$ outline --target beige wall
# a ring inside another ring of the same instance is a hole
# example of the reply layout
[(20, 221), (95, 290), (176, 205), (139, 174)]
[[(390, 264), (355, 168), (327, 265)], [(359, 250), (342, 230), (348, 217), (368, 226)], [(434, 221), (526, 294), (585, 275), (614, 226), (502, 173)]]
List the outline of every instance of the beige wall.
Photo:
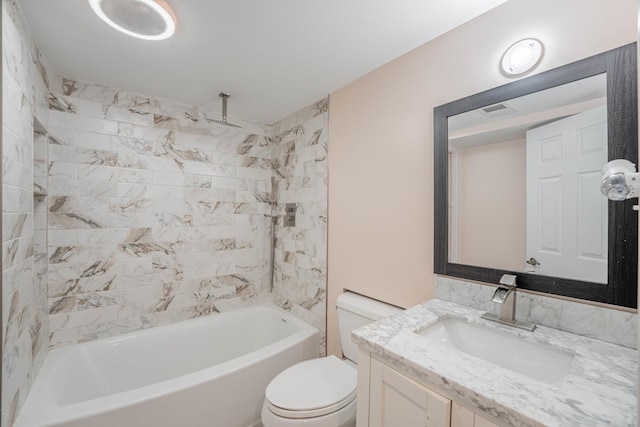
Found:
[(635, 0), (513, 0), (379, 68), (331, 94), (329, 123), (328, 306), (328, 353), (341, 353), (337, 332), (335, 301), (344, 288), (401, 306), (407, 307), (431, 298), (434, 290), (433, 257), (433, 137), (432, 120), (434, 107), (511, 81), (498, 72), (498, 63), (502, 53), (513, 42), (526, 37), (537, 37), (545, 43), (546, 53), (536, 72), (543, 71), (635, 41), (637, 34), (637, 4)]
[(467, 265), (488, 266), (509, 270), (521, 271), (525, 268), (526, 250), (526, 140), (520, 140), (484, 145), (458, 151), (459, 174), (459, 214), (458, 263)]

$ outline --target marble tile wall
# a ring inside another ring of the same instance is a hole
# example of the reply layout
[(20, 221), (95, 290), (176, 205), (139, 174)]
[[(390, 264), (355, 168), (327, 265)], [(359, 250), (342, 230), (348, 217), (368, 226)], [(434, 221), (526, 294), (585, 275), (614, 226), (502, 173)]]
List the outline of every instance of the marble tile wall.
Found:
[(42, 204), (38, 205), (34, 197), (34, 131), (34, 118), (41, 123), (47, 123), (47, 109), (45, 101), (47, 90), (47, 75), (41, 56), (22, 18), (15, 1), (2, 0), (2, 100), (3, 104), (2, 151), (2, 350), (2, 427), (10, 426), (15, 416), (25, 399), (32, 383), (46, 355), (49, 342), (46, 289), (47, 284), (46, 251), (43, 240), (45, 226), (42, 215), (46, 210)]
[[(619, 310), (525, 292), (517, 292), (517, 319), (524, 320), (573, 333), (632, 348), (637, 348), (637, 314), (625, 311)], [(467, 282), (450, 277), (436, 276), (436, 284), (435, 297), (441, 299), (483, 310), (499, 313), (499, 306), (491, 301), (495, 287), (477, 283)]]
[(272, 147), (268, 127), (240, 121), (242, 128), (223, 126), (212, 122), (220, 117), (201, 109), (107, 87), (55, 76), (50, 78), (49, 109), (49, 202), (48, 207), (49, 249), (49, 310), (52, 347), (96, 339), (270, 300), (270, 196), (272, 167)]
[[(3, 0), (3, 342), (2, 427), (11, 426), (49, 348), (86, 341), (271, 300), (322, 330), (323, 341), (318, 354), (324, 354), (326, 303), (327, 98), (302, 110), (271, 126), (233, 119), (240, 127), (217, 125), (220, 113), (49, 74), (13, 0)], [(297, 227), (283, 227), (284, 203), (298, 202)], [(271, 269), (271, 215), (276, 215), (274, 276)], [(276, 176), (277, 204), (271, 206), (271, 178)]]
[[(327, 235), (327, 159), (328, 99), (324, 99), (276, 123), (273, 127), (273, 168), (276, 180), (277, 214), (273, 291), (279, 304), (321, 331), (321, 355), (326, 354), (326, 309)], [(284, 227), (285, 203), (297, 203), (296, 223), (295, 227)]]

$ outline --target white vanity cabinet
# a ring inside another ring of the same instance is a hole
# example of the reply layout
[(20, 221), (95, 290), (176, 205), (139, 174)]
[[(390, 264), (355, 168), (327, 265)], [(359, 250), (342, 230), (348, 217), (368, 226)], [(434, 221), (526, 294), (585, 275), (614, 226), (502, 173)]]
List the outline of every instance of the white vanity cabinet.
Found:
[(369, 353), (361, 352), (358, 365), (359, 370), (357, 427), (499, 427), (446, 397), (413, 380), (375, 359), (370, 357)]
[[(539, 325), (533, 334), (482, 320), (483, 311), (438, 299), (434, 299), (351, 332), (353, 341), (358, 346), (357, 427), (385, 426), (389, 427), (438, 426), (466, 427), (555, 426), (590, 426), (602, 419), (612, 426), (638, 426), (636, 414), (638, 387), (635, 381), (638, 365), (638, 351)], [(484, 360), (453, 346), (444, 348), (438, 328), (449, 328), (462, 341), (502, 351), (484, 354)], [(599, 374), (596, 378), (587, 372), (590, 366), (598, 366)], [(513, 346), (528, 349), (519, 353)]]

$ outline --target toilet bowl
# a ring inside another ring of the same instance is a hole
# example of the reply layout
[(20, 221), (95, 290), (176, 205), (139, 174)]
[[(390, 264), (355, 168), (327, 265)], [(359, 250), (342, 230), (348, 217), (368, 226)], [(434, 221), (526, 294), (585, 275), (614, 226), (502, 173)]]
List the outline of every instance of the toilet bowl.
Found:
[(262, 422), (264, 427), (291, 427), (295, 426), (316, 427), (355, 427), (357, 375), (356, 368), (345, 361), (341, 360), (334, 356), (328, 356), (299, 363), (280, 373), (268, 386), (265, 393), (265, 400), (262, 410)]
[(350, 336), (352, 330), (400, 311), (399, 308), (349, 292), (345, 292), (339, 296), (337, 301), (338, 321), (343, 352), (346, 358), (342, 360), (332, 355), (325, 357), (304, 361), (286, 369), (276, 376), (267, 387), (261, 415), (263, 427), (356, 427), (356, 405), (357, 371), (355, 361), (357, 357), (357, 346), (351, 342)]

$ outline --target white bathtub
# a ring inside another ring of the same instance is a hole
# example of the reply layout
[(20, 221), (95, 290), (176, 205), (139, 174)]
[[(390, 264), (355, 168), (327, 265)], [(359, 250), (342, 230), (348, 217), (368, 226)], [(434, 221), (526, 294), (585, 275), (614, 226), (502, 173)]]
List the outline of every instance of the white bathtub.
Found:
[(61, 427), (242, 427), (258, 425), (265, 389), (270, 380), (286, 367), (318, 355), (318, 330), (271, 304), (265, 304), (216, 315), (204, 317), (58, 349), (51, 350), (14, 425), (18, 427), (52, 426)]

